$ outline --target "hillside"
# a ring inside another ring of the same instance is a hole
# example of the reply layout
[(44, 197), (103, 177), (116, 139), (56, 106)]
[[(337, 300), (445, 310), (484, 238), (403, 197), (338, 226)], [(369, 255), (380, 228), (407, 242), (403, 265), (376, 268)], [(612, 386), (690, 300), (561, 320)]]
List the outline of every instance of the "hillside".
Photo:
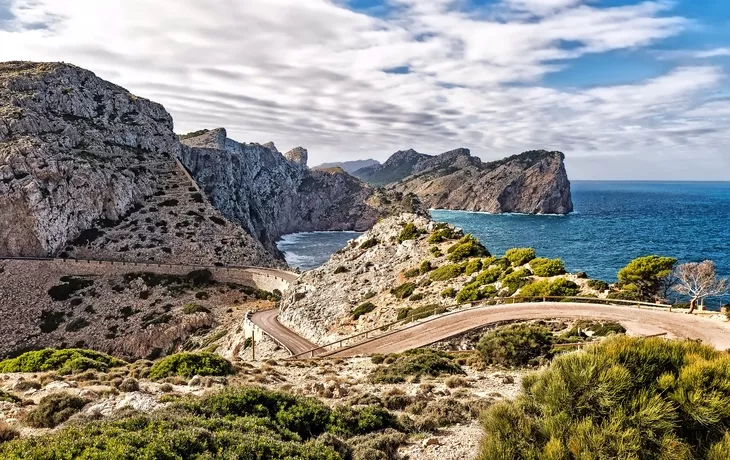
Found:
[(183, 148), (174, 132), (172, 119), (161, 105), (133, 95), (122, 88), (105, 81), (86, 70), (68, 64), (11, 62), (0, 64), (0, 256), (52, 256), (115, 260), (164, 261), (168, 263), (282, 266), (260, 243), (220, 214), (208, 201), (176, 160)]
[(515, 295), (543, 295), (546, 290), (553, 295), (605, 295), (588, 286), (588, 280), (565, 272), (562, 261), (537, 258), (532, 250), (516, 251), (517, 256), (510, 253), (504, 257), (494, 256), (474, 238), (447, 224), (434, 222), (422, 216), (403, 214), (382, 221), (340, 250), (323, 266), (303, 274), (282, 299), (279, 319), (286, 326), (312, 341), (322, 344), (381, 326), (412, 315), (425, 317), (480, 300)]
[(416, 194), (425, 206), (429, 208), (499, 213), (513, 212), (535, 214), (567, 214), (573, 210), (570, 186), (564, 164), (564, 156), (561, 152), (531, 151), (493, 162), (484, 163), (478, 158), (471, 155), (468, 149), (458, 149), (435, 156), (429, 156), (412, 150), (395, 152), (383, 165), (360, 169), (352, 174), (370, 183), (383, 186), (390, 191)]

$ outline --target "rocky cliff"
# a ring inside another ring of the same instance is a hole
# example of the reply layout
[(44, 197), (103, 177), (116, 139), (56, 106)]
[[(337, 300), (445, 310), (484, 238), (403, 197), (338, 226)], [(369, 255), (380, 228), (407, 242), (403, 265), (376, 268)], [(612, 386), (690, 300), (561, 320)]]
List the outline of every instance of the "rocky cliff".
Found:
[(478, 157), (472, 157), (468, 149), (459, 149), (436, 156), (430, 156), (411, 150), (397, 152), (382, 165), (358, 170), (353, 174), (370, 183), (386, 186), (386, 190), (416, 194), (427, 207), (431, 208), (501, 213), (512, 212), (536, 214), (567, 214), (573, 210), (570, 186), (564, 164), (564, 155), (560, 152), (530, 151), (495, 162), (483, 163)]
[(0, 64), (0, 256), (70, 255), (79, 257), (136, 260), (163, 260), (175, 263), (221, 263), (247, 265), (280, 265), (257, 241), (226, 219), (209, 204), (176, 160), (182, 147), (173, 131), (172, 118), (161, 105), (135, 96), (83, 69), (66, 64), (12, 62)]
[(300, 147), (282, 155), (271, 142), (265, 145), (241, 143), (228, 139), (224, 129), (202, 131), (181, 137), (185, 147), (180, 151), (181, 160), (217, 208), (231, 219), (242, 224), (245, 229), (265, 244), (270, 251), (276, 251), (275, 243), (280, 236), (289, 233), (307, 231), (346, 230), (366, 231), (381, 217), (402, 212), (425, 213), (417, 198), (412, 194), (377, 189), (348, 174), (340, 168), (313, 170), (307, 167), (307, 151)]

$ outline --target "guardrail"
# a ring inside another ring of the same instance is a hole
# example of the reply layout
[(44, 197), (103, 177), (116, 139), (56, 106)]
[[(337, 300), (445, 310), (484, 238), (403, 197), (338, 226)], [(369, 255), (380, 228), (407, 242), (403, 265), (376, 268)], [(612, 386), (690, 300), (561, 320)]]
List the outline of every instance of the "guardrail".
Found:
[[(654, 309), (671, 312), (677, 309), (673, 305), (615, 299), (606, 299), (590, 297), (550, 296), (517, 296), (513, 297), (506, 297), (494, 298), (450, 306), (437, 305), (433, 308), (433, 312), (444, 309), (456, 309), (436, 316), (429, 316), (421, 318), (415, 318), (427, 314), (430, 310), (426, 310), (385, 325), (350, 336), (292, 356), (291, 360), (309, 355), (313, 358), (315, 353), (319, 351), (333, 351), (328, 349), (333, 347), (344, 348), (346, 343), (354, 339), (365, 339), (349, 346), (359, 345), (415, 326), (422, 323), (483, 307), (493, 305), (506, 305), (518, 303), (533, 303), (553, 301), (568, 301), (580, 303), (588, 303), (635, 307), (639, 309)], [(406, 325), (416, 323), (408, 327), (393, 330), (392, 328), (399, 325)], [(420, 319), (428, 319), (417, 323)], [(383, 334), (373, 335), (383, 331)]]

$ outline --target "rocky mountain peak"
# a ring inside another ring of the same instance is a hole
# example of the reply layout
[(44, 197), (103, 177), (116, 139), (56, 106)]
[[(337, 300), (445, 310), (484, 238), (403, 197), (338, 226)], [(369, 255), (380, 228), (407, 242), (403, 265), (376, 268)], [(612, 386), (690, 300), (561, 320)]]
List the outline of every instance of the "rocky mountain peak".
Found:
[(297, 147), (284, 154), (284, 157), (291, 162), (304, 166), (308, 165), (307, 164), (308, 158), (308, 151), (301, 147)]
[(279, 152), (274, 143), (275, 142), (269, 142), (265, 144), (262, 145), (265, 147), (274, 152)]

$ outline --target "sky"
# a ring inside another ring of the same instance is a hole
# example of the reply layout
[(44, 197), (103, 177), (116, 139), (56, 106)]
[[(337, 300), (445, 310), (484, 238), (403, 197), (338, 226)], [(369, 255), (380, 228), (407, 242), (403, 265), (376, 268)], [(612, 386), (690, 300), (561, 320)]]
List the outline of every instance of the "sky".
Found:
[(301, 145), (309, 150), (310, 164), (366, 158), (384, 159), (397, 150), (412, 148), (432, 155), (463, 146), (487, 161), (533, 149), (561, 150), (565, 153), (570, 178), (582, 179), (730, 180), (730, 0), (215, 0), (0, 0), (0, 60), (62, 61), (82, 66), (138, 95), (162, 103), (175, 119), (175, 131), (181, 133), (207, 128), (226, 127), (230, 138), (243, 142), (275, 142), (281, 152)]

